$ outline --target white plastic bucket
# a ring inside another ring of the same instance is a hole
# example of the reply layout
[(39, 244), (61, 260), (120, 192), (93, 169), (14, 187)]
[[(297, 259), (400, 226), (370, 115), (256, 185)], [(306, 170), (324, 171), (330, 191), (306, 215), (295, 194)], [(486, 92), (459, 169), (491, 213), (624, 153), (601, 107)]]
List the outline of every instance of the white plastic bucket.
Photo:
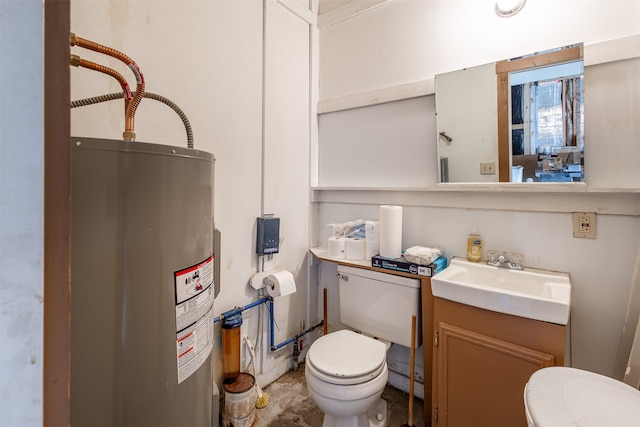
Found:
[(520, 165), (515, 165), (517, 166), (512, 166), (511, 178), (511, 182), (522, 182), (523, 180), (523, 171), (524, 167)]
[(225, 396), (225, 402), (222, 413), (223, 423), (223, 427), (249, 427), (253, 425), (255, 418), (255, 407), (257, 399), (257, 392), (255, 386), (255, 378), (251, 375), (247, 373), (241, 373), (233, 383), (224, 384)]

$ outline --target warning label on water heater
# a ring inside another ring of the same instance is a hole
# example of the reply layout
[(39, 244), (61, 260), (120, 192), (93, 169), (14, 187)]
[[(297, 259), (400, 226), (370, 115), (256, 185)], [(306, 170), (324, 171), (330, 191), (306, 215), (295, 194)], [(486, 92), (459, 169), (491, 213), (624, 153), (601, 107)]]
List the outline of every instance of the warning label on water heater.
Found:
[(176, 331), (178, 383), (182, 382), (197, 370), (207, 359), (213, 349), (213, 304), (214, 300), (213, 281), (213, 255), (202, 262), (174, 273), (175, 285)]

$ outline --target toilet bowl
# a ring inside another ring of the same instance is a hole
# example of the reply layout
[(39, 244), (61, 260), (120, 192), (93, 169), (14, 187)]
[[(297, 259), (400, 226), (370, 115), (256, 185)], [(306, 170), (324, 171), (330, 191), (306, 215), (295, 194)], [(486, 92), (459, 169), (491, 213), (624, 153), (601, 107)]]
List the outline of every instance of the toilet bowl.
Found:
[[(337, 265), (340, 324), (365, 334), (360, 334), (346, 328), (318, 338), (309, 348), (306, 357), (305, 376), (310, 397), (324, 413), (323, 427), (386, 427), (388, 422), (386, 403), (381, 396), (388, 379), (388, 371), (385, 354), (392, 343), (409, 347), (413, 341), (419, 347), (421, 334), (418, 329), (412, 337), (412, 317), (420, 318), (420, 298), (421, 280), (393, 275), (349, 266)], [(374, 335), (377, 339), (369, 338)]]
[(536, 371), (530, 378), (525, 388), (524, 395), (526, 417), (529, 427), (597, 426), (602, 427), (637, 427), (640, 423), (640, 391), (620, 381), (598, 374), (574, 368), (560, 367), (550, 367)]
[(387, 346), (382, 342), (349, 330), (340, 330), (324, 336), (315, 341), (307, 352), (305, 374), (309, 396), (324, 413), (323, 427), (382, 427), (387, 425), (386, 406), (381, 404), (381, 396), (388, 379), (388, 370), (386, 362)]

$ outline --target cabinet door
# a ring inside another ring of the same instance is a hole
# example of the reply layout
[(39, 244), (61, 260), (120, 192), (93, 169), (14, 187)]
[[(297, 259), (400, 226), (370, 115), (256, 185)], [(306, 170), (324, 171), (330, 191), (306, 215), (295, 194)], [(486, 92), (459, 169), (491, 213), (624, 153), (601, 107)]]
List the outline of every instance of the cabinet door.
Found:
[(437, 328), (438, 335), (437, 362), (437, 405), (436, 409), (438, 426), (459, 427), (510, 427), (527, 426), (523, 400), (524, 388), (531, 374), (541, 368), (555, 365), (553, 355), (538, 351), (442, 322), (439, 322)]

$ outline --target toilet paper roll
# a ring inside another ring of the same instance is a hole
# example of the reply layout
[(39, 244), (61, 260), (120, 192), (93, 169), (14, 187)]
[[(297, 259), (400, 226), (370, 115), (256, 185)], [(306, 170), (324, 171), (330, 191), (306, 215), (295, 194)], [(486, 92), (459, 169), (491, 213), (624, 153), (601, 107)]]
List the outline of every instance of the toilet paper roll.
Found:
[(380, 208), (380, 229), (379, 236), (380, 256), (388, 258), (398, 258), (401, 256), (402, 242), (402, 206), (381, 205)]
[(371, 242), (367, 240), (365, 246), (365, 260), (369, 261), (370, 260), (371, 260), (373, 256), (379, 255), (380, 252), (379, 247), (379, 243), (380, 242), (376, 241)]
[(334, 236), (337, 237), (342, 235), (344, 231), (344, 225), (342, 224), (336, 224), (332, 223), (327, 225), (327, 226), (329, 230), (330, 236)]
[(346, 240), (346, 259), (353, 260), (365, 260), (365, 240), (357, 238), (350, 238)]
[(380, 225), (379, 221), (365, 221), (365, 260), (371, 260), (372, 257), (379, 254), (379, 237)]
[(340, 259), (344, 259), (346, 256), (346, 239), (342, 237), (330, 237), (328, 241), (328, 256), (331, 258)]
[(291, 294), (296, 291), (296, 287), (293, 275), (292, 273), (286, 270), (281, 270), (269, 275), (265, 280), (266, 287), (268, 295), (274, 298)]

